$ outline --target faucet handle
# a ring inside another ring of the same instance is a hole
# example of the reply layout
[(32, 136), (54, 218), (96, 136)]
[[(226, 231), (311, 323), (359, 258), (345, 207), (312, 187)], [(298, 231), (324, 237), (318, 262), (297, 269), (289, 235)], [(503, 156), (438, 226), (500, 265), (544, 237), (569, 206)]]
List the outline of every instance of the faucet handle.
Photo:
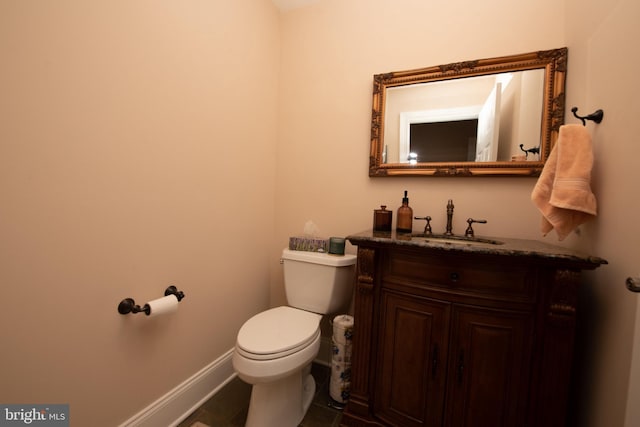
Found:
[(414, 219), (419, 220), (426, 220), (426, 223), (423, 234), (424, 233), (426, 235), (431, 235), (432, 233), (430, 222), (432, 218), (430, 216), (426, 216), (424, 217), (414, 217)]
[(468, 218), (467, 220), (468, 226), (465, 232), (465, 237), (474, 237), (474, 231), (472, 227), (473, 222), (474, 223), (480, 223), (484, 224), (488, 222), (485, 220), (475, 220), (472, 218)]

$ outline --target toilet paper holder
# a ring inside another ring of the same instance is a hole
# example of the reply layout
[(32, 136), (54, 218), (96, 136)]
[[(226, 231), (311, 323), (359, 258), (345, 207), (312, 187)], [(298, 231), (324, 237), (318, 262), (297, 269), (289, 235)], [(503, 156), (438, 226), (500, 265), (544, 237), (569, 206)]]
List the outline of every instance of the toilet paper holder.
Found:
[[(144, 304), (141, 308), (141, 306), (135, 303), (134, 299), (130, 298), (125, 298), (119, 303), (118, 308), (118, 312), (123, 315), (131, 313), (136, 313), (143, 312), (147, 315), (150, 315), (151, 310), (149, 304)], [(171, 295), (175, 295), (179, 303), (184, 297), (184, 293), (178, 290), (175, 286), (171, 285), (172, 286), (167, 287), (164, 293), (165, 296)]]

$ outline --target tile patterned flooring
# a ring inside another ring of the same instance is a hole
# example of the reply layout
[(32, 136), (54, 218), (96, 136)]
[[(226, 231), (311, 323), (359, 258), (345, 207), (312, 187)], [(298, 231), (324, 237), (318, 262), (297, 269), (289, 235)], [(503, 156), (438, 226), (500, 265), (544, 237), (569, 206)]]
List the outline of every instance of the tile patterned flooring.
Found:
[[(240, 427), (244, 426), (247, 414), (251, 390), (251, 386), (236, 377), (226, 385), (222, 389), (184, 420), (178, 427)], [(342, 416), (342, 412), (329, 406), (331, 400), (328, 391), (331, 368), (315, 363), (312, 366), (312, 373), (317, 385), (316, 395), (305, 417), (299, 427), (338, 427)]]

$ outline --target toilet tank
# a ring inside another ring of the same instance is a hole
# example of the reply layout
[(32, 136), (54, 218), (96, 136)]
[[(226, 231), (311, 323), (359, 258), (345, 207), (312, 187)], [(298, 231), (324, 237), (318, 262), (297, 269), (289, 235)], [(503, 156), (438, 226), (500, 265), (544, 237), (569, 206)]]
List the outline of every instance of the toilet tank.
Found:
[(284, 274), (285, 290), (288, 304), (293, 307), (322, 314), (334, 313), (348, 302), (351, 298), (355, 275), (356, 256), (348, 254), (342, 255), (334, 255), (325, 253), (298, 251), (284, 249), (282, 255)]

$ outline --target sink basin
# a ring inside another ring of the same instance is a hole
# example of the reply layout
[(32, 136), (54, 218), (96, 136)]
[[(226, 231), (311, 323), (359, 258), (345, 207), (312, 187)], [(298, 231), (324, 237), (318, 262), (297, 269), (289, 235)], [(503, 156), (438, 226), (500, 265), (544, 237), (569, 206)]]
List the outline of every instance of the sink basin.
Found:
[(449, 235), (426, 234), (422, 233), (410, 234), (411, 240), (421, 240), (428, 242), (450, 244), (461, 244), (472, 245), (476, 244), (497, 245), (505, 244), (503, 242), (493, 239), (478, 237), (472, 237)]

